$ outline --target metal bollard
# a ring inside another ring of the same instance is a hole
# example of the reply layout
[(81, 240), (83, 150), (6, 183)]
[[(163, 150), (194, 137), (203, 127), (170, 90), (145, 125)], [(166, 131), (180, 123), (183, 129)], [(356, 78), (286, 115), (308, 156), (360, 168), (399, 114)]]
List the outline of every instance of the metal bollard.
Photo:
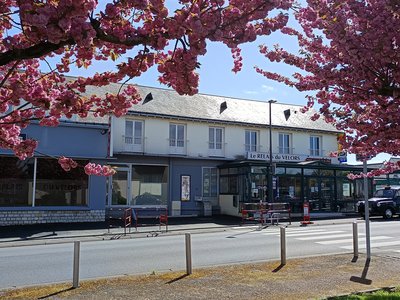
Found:
[(80, 241), (75, 241), (74, 244), (74, 249), (73, 268), (73, 288), (77, 288), (79, 285), (79, 269), (80, 251)]
[(353, 247), (354, 257), (358, 257), (358, 229), (357, 222), (353, 222), (352, 226), (353, 230)]
[(191, 248), (191, 234), (189, 233), (185, 233), (185, 239), (186, 257), (186, 265), (187, 275), (188, 275), (192, 274), (192, 265)]
[(280, 237), (281, 255), (281, 265), (286, 265), (286, 242), (285, 231), (285, 227), (280, 227)]

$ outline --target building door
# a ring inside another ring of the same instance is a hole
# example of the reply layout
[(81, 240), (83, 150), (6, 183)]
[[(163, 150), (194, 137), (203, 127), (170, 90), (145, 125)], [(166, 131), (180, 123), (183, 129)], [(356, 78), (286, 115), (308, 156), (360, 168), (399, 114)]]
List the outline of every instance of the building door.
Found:
[(334, 200), (334, 178), (312, 177), (306, 177), (305, 180), (305, 190), (304, 188), (306, 200), (310, 203), (310, 211), (332, 211), (332, 207)]
[(321, 178), (320, 181), (320, 187), (321, 185), (320, 194), (320, 210), (327, 211), (334, 211), (333, 205), (334, 201), (334, 182), (333, 178)]
[(130, 168), (122, 167), (118, 167), (116, 173), (114, 174), (109, 182), (109, 189), (112, 193), (109, 193), (110, 197), (109, 202), (112, 205), (130, 205), (130, 201), (131, 195), (130, 191), (131, 185), (131, 173)]

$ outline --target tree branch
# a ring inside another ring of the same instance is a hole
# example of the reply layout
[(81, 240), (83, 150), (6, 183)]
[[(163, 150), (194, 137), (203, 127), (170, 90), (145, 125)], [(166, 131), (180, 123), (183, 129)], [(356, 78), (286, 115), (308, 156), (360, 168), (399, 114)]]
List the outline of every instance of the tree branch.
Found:
[(23, 49), (15, 49), (9, 50), (0, 54), (0, 66), (4, 66), (13, 61), (20, 60), (38, 58), (61, 48), (67, 45), (72, 45), (76, 43), (73, 39), (69, 39), (56, 44), (48, 42), (41, 42), (33, 46)]

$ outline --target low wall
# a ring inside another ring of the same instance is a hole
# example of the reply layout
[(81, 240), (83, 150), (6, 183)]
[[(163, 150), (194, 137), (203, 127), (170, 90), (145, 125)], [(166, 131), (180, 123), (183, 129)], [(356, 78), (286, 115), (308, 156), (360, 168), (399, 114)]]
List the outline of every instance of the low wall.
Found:
[(105, 210), (48, 210), (20, 211), (16, 210), (8, 211), (4, 210), (0, 212), (0, 226), (19, 225), (37, 224), (52, 223), (64, 223), (87, 222), (105, 222)]

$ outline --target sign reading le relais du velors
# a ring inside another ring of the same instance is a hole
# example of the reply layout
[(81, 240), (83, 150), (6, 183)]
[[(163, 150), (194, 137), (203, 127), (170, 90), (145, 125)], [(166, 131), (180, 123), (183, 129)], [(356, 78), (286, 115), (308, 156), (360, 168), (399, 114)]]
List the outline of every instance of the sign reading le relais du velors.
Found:
[[(299, 161), (305, 161), (308, 157), (307, 155), (303, 155), (283, 154), (272, 154), (272, 161), (294, 161), (292, 162)], [(260, 152), (247, 152), (247, 159), (252, 160), (270, 160), (269, 155), (268, 153)]]

